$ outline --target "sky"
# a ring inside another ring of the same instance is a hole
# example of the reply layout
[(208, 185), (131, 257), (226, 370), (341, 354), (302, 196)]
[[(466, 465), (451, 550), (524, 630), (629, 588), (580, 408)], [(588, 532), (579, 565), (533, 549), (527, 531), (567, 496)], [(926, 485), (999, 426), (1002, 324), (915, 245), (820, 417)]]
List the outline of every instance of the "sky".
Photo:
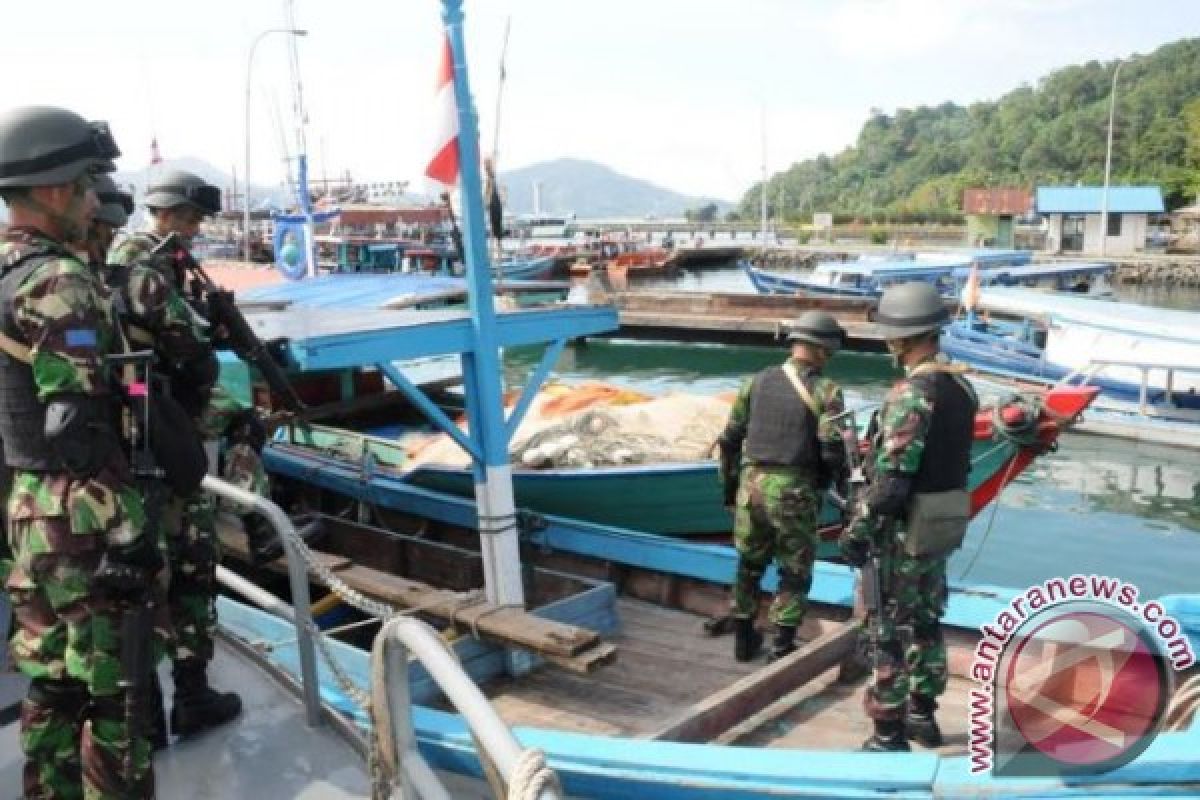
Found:
[[(870, 110), (993, 99), (1060, 66), (1149, 52), (1166, 42), (1200, 34), (1200, 2), (1191, 0), (687, 0), (465, 0), (467, 56), (485, 153), (495, 146), (499, 65), (506, 20), (511, 22), (500, 116), (498, 154), (501, 170), (562, 157), (586, 158), (683, 193), (737, 200), (761, 175), (764, 159), (771, 173), (823, 152), (832, 154), (851, 144)], [(158, 0), (43, 0), (4, 3), (4, 105), (57, 104), (109, 122), (123, 151), (121, 170), (146, 166), (155, 137), (164, 158), (197, 157), (244, 178), (248, 73), (250, 172), (254, 185), (278, 185), (296, 141), (287, 34), (261, 37), (248, 71), (251, 44), (262, 31), (286, 26), (285, 0), (206, 0), (199, 4)], [(348, 170), (356, 181), (410, 180), (416, 190), (433, 148), (434, 79), (441, 32), (440, 4), (434, 0), (293, 0), (296, 25), (309, 33), (295, 40), (308, 124), (305, 128), (311, 176), (335, 178)]]

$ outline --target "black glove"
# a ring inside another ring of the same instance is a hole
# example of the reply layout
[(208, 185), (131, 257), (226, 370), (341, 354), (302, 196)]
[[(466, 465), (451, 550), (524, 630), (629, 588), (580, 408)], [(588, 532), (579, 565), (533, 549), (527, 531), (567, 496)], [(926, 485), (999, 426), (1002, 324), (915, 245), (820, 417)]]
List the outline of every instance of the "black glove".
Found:
[(912, 477), (901, 473), (889, 471), (875, 474), (865, 493), (864, 502), (870, 508), (872, 513), (881, 516), (903, 518), (912, 490)]
[(851, 566), (860, 567), (866, 563), (869, 555), (869, 542), (864, 539), (843, 535), (839, 540), (839, 549), (844, 560)]
[(257, 453), (261, 454), (267, 439), (267, 431), (262, 420), (254, 409), (245, 409), (232, 416), (224, 432), (230, 445), (239, 444), (247, 444)]
[(157, 546), (150, 536), (144, 534), (135, 542), (128, 545), (108, 547), (93, 575), (93, 586), (98, 593), (113, 600), (128, 602), (136, 602), (144, 598), (150, 593), (156, 573), (163, 568), (164, 562)]
[(270, 563), (282, 556), (284, 551), (283, 544), (273, 528), (263, 516), (257, 513), (251, 513), (243, 517), (243, 524), (246, 532), (249, 555), (254, 566), (262, 566)]
[(185, 362), (169, 372), (169, 383), (171, 395), (185, 410), (191, 419), (197, 419), (202, 415), (210, 400), (213, 388), (217, 381), (219, 368), (215, 353), (210, 351), (192, 360)]

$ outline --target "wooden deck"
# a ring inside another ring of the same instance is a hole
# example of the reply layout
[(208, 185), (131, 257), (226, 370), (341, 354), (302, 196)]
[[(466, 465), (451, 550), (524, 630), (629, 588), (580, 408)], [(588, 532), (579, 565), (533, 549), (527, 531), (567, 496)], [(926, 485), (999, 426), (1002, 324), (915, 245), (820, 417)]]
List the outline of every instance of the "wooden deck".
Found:
[[(611, 639), (620, 654), (616, 663), (585, 677), (547, 666), (521, 678), (502, 678), (483, 687), (502, 717), (510, 724), (600, 734), (649, 737), (691, 705), (722, 690), (766, 665), (762, 659), (746, 665), (734, 661), (732, 636), (710, 637), (702, 632), (702, 617), (623, 597), (618, 602), (623, 632)], [(764, 747), (856, 750), (871, 732), (861, 706), (866, 680), (848, 687), (836, 683), (836, 670), (829, 670), (718, 737), (716, 743)], [(942, 753), (963, 753), (966, 745), (966, 700), (970, 682), (953, 677), (937, 717), (948, 739)]]
[(517, 679), (501, 679), (483, 687), (502, 717), (511, 724), (537, 726), (571, 731), (633, 736), (650, 734), (682, 709), (750, 673), (758, 664), (740, 664), (733, 659), (733, 637), (707, 637), (702, 630), (702, 618), (688, 613), (662, 608), (643, 601), (623, 597), (617, 602), (623, 631), (610, 640), (617, 646), (618, 661), (587, 676), (577, 676), (549, 666)]

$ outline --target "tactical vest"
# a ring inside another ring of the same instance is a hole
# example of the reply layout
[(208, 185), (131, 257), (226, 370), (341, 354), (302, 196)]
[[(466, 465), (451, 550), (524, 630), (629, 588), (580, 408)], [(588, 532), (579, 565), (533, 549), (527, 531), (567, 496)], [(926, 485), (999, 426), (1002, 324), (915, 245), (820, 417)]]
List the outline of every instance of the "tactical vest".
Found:
[[(44, 434), (46, 406), (38, 399), (31, 366), (4, 352), (0, 352), (0, 438), (2, 438), (5, 464), (10, 468), (39, 471), (60, 471), (63, 465), (53, 456)], [(52, 259), (71, 255), (67, 251), (58, 249), (41, 240), (9, 241), (0, 252), (0, 329), (13, 340), (24, 344), (24, 337), (17, 328), (14, 316), (13, 298), (22, 283), (39, 267)]]
[(919, 468), (914, 478), (913, 493), (929, 493), (966, 488), (974, 430), (974, 420), (978, 405), (975, 395), (962, 384), (965, 379), (955, 377), (945, 371), (933, 371), (910, 378), (914, 385), (927, 397), (932, 398), (933, 411)]
[[(772, 367), (759, 374), (752, 385), (749, 403), (749, 424), (742, 457), (748, 463), (757, 465), (794, 467), (816, 474), (820, 464), (819, 449), (816, 437), (817, 421), (781, 367)], [(812, 372), (806, 372), (801, 378), (807, 387), (811, 385)]]

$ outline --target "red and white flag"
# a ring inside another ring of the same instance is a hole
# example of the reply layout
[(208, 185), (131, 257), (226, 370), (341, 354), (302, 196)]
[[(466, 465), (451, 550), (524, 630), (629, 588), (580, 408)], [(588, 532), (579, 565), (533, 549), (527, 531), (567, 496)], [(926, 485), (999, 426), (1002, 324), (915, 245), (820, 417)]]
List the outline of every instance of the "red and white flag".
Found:
[(435, 115), (436, 135), (434, 141), (434, 154), (425, 171), (426, 176), (446, 187), (457, 185), (460, 166), (458, 112), (455, 97), (453, 75), (453, 59), (449, 36), (445, 38), (438, 72), (435, 102), (436, 106)]

